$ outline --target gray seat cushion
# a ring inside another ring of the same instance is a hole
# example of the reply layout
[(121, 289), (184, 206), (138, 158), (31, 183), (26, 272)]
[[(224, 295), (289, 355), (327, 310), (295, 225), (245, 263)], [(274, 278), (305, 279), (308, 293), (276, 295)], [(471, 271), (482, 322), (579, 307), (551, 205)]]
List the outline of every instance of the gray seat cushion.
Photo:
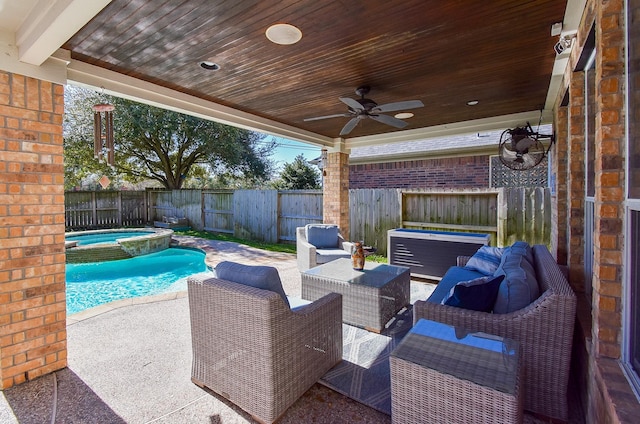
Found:
[(269, 290), (279, 294), (287, 306), (291, 307), (283, 288), (277, 269), (273, 267), (265, 266), (252, 266), (226, 261), (220, 263), (214, 268), (217, 278), (266, 290)]
[(322, 264), (327, 263), (337, 259), (344, 258), (350, 258), (351, 254), (344, 250), (336, 248), (331, 249), (316, 249), (316, 264)]
[(309, 243), (317, 248), (334, 248), (338, 247), (338, 241), (339, 229), (337, 225), (331, 224), (307, 224), (305, 227), (305, 235), (308, 243)]

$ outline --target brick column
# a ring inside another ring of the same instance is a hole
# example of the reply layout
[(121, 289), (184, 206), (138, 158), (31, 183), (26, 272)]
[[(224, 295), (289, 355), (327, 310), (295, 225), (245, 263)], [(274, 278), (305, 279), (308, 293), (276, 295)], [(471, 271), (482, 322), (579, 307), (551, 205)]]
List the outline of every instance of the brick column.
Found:
[(570, 75), (571, 80), (569, 86), (570, 99), (569, 120), (569, 136), (568, 151), (569, 169), (567, 182), (568, 190), (568, 199), (569, 217), (567, 238), (569, 242), (567, 251), (569, 270), (569, 281), (573, 289), (579, 293), (584, 293), (585, 278), (584, 273), (584, 234), (585, 198), (585, 154), (586, 150), (585, 127), (585, 72), (575, 72)]
[(568, 111), (567, 107), (558, 107), (554, 125), (556, 131), (555, 134), (556, 139), (553, 148), (553, 156), (554, 160), (552, 166), (555, 179), (554, 189), (556, 198), (554, 212), (556, 216), (552, 223), (555, 228), (552, 229), (552, 235), (556, 239), (551, 241), (555, 248), (557, 262), (562, 265), (567, 265), (568, 253), (568, 246), (569, 242), (567, 236), (569, 218), (568, 197), (568, 180), (569, 176), (568, 167), (568, 131), (569, 127), (568, 118)]
[(63, 86), (15, 74), (0, 71), (0, 374), (1, 388), (4, 389), (62, 368), (66, 366), (66, 324), (64, 222), (64, 186), (62, 126), (64, 101)]
[(593, 300), (592, 304), (594, 349), (597, 357), (619, 358), (621, 353), (622, 264), (624, 255), (623, 224), (625, 192), (624, 186), (625, 178), (624, 168), (625, 132), (624, 88), (625, 84), (624, 45), (624, 0), (611, 0), (598, 3), (596, 20), (599, 24), (599, 28), (596, 32), (596, 45), (600, 46), (596, 53), (596, 100), (597, 104), (595, 150), (595, 214)]
[(349, 193), (349, 154), (341, 151), (337, 152), (329, 152), (327, 155), (326, 173), (323, 183), (323, 222), (335, 224), (339, 226), (341, 233), (346, 240), (350, 239)]

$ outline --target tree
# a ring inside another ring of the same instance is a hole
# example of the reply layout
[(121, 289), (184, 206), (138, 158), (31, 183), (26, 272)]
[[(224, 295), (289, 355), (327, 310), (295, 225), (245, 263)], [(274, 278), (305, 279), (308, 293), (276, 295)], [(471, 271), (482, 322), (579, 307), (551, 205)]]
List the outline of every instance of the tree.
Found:
[[(269, 175), (273, 166), (268, 157), (275, 146), (275, 142), (264, 142), (264, 135), (257, 133), (119, 98), (105, 96), (70, 86), (70, 95), (66, 98), (68, 119), (65, 115), (65, 169), (70, 183), (82, 174), (90, 172), (111, 176), (116, 180), (118, 175), (129, 181), (155, 180), (167, 189), (178, 189), (191, 179), (202, 181), (204, 174), (224, 175), (232, 179), (241, 179), (252, 184), (262, 183)], [(116, 163), (113, 171), (93, 158), (93, 114), (91, 105), (106, 101), (115, 105), (114, 118), (115, 149)], [(191, 182), (192, 187), (198, 183)]]
[(285, 164), (279, 178), (279, 180), (274, 183), (275, 188), (292, 190), (299, 189), (316, 189), (320, 188), (320, 176), (318, 171), (305, 160), (304, 155), (301, 154), (296, 156), (293, 162)]

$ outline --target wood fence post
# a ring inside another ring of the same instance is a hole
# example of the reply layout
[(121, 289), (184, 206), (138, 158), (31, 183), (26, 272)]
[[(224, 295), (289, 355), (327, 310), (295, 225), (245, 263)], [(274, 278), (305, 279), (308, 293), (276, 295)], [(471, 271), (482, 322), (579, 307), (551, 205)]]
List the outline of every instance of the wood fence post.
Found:
[(502, 247), (507, 245), (506, 236), (507, 238), (507, 221), (508, 207), (505, 196), (505, 188), (499, 188), (497, 195), (497, 206), (496, 210), (497, 216), (497, 239), (495, 242), (497, 247)]

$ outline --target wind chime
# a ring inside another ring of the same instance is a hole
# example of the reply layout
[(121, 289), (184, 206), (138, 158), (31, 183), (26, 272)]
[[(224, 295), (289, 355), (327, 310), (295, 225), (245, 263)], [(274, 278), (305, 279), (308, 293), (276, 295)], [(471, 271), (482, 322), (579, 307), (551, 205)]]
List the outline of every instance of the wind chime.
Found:
[(106, 152), (106, 161), (112, 168), (115, 164), (114, 137), (113, 115), (114, 105), (107, 103), (100, 103), (93, 106), (92, 108), (94, 112), (94, 157), (101, 161), (104, 160)]

